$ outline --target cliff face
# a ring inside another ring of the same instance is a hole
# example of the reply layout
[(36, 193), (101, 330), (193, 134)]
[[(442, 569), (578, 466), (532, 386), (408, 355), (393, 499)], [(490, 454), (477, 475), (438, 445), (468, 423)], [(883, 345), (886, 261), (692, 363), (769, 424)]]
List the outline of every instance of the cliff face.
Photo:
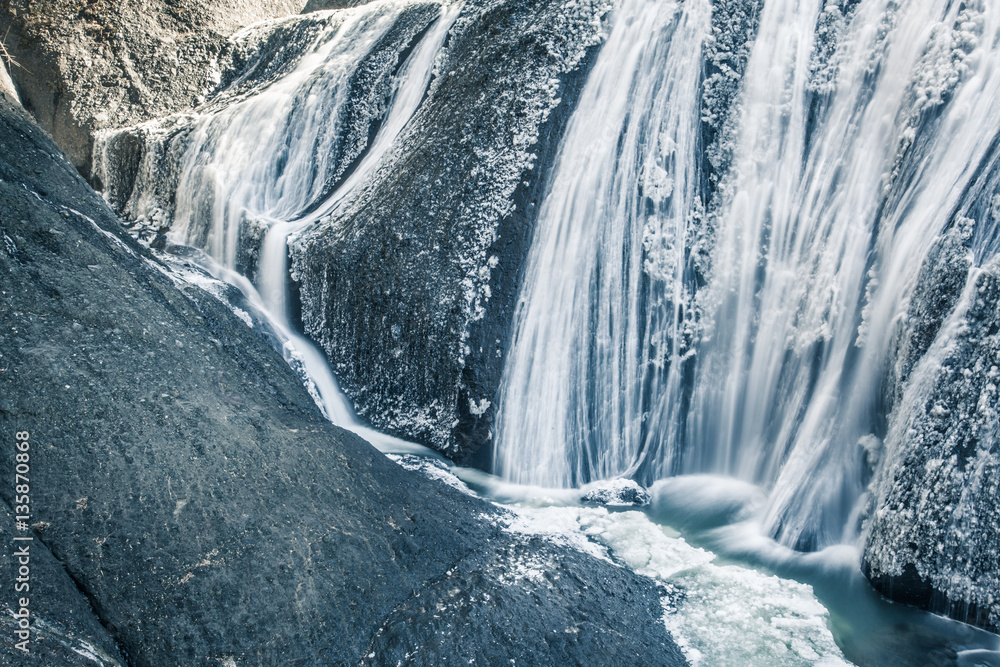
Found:
[[(938, 242), (924, 266), (907, 313), (906, 330), (900, 335), (890, 422), (872, 486), (862, 568), (875, 587), (889, 597), (996, 631), (1000, 628), (1000, 506), (1000, 417), (997, 390), (1000, 376), (1000, 262), (997, 258), (978, 268), (972, 246), (976, 220), (960, 217), (954, 227)], [(976, 217), (994, 214), (987, 208)]]
[[(131, 665), (357, 664), (363, 660), (389, 665), (406, 658), (413, 664), (493, 663), (577, 664), (602, 656), (628, 656), (630, 664), (682, 664), (662, 625), (660, 598), (651, 581), (602, 561), (507, 531), (496, 507), (402, 469), (355, 436), (325, 422), (306, 390), (267, 340), (214, 297), (167, 274), (167, 268), (120, 230), (120, 222), (36, 126), (4, 100), (0, 112), (0, 431), (12, 443), (16, 432), (30, 432), (31, 529), (18, 532), (34, 538), (33, 655), (26, 657), (13, 646), (5, 629), (0, 650), (4, 664), (85, 664), (76, 651), (85, 641), (104, 664), (121, 664), (118, 647)], [(512, 574), (527, 555), (545, 561), (545, 578), (523, 579)], [(4, 526), (15, 500), (12, 485), (1, 486)], [(2, 466), (13, 471), (15, 447), (3, 448)], [(456, 625), (465, 617), (478, 619), (472, 631)], [(583, 627), (570, 641), (564, 630)]]
[(103, 0), (11, 0), (0, 5), (0, 31), (11, 56), (23, 65), (10, 72), (26, 107), (52, 136), (77, 168), (89, 173), (93, 133), (101, 129), (125, 126), (195, 105), (214, 84), (214, 61), (229, 34), (254, 22), (299, 11), (305, 0), (134, 0), (126, 3)]
[(382, 429), (427, 443), (462, 462), (486, 460), (489, 453), (492, 416), (516, 298), (547, 171), (587, 70), (587, 58), (600, 40), (600, 20), (607, 8), (603, 3), (525, 2), (468, 2), (455, 23), (422, 106), (376, 172), (345, 211), (306, 230), (290, 247), (293, 279), (298, 289), (303, 329), (323, 347), (361, 415)]

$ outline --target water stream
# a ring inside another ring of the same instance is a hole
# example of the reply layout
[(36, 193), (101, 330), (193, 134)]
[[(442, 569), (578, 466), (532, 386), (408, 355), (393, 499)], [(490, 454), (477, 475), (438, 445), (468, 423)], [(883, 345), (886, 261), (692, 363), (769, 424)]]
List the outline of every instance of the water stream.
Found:
[[(178, 242), (205, 248), (211, 256), (201, 263), (212, 275), (239, 288), (282, 343), (282, 355), (295, 368), (300, 369), (324, 414), (334, 423), (355, 432), (384, 451), (434, 455), (428, 448), (376, 431), (359, 420), (347, 396), (340, 389), (323, 353), (310, 341), (294, 330), (287, 303), (289, 291), (288, 242), (294, 235), (337, 211), (374, 171), (419, 106), (431, 80), (434, 62), (458, 13), (458, 5), (443, 6), (440, 15), (399, 68), (387, 112), (368, 148), (329, 193), (324, 192), (335, 165), (324, 162), (345, 129), (338, 125), (340, 107), (350, 104), (349, 81), (360, 61), (383, 38), (409, 3), (385, 0), (362, 9), (342, 13), (323, 30), (293, 69), (262, 91), (203, 118), (194, 131), (194, 138), (185, 153), (184, 167), (177, 189), (176, 221), (170, 235)], [(237, 251), (241, 227), (249, 218), (267, 227), (261, 246), (256, 285), (237, 271)]]
[[(983, 190), (995, 161), (1000, 120), (1000, 7), (984, 2), (765, 0), (740, 90), (733, 127), (720, 135), (733, 159), (715, 192), (704, 199), (700, 126), (703, 48), (713, 38), (710, 3), (621, 1), (613, 12), (612, 27), (563, 140), (539, 217), (506, 360), (495, 434), (495, 471), (503, 480), (478, 481), (478, 491), (529, 505), (561, 504), (594, 480), (630, 477), (656, 489), (677, 481), (684, 502), (655, 502), (649, 517), (682, 531), (687, 540), (735, 562), (808, 583), (831, 612), (829, 623), (844, 654), (859, 664), (999, 664), (997, 636), (880, 600), (861, 576), (857, 540), (870, 467), (886, 434), (885, 394), (892, 394), (892, 356), (921, 267), (936, 240), (971, 208), (969, 192)], [(996, 253), (997, 216), (979, 215), (971, 251), (980, 267)], [(754, 490), (737, 521), (703, 523), (720, 501), (746, 487)], [(782, 664), (779, 659), (730, 658), (718, 664)], [(978, 274), (973, 267), (965, 285), (969, 294)]]

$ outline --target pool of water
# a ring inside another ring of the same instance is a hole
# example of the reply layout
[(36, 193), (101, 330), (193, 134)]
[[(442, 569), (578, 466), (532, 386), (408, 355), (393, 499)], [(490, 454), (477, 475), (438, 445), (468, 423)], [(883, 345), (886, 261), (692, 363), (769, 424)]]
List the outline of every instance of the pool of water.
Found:
[(427, 465), (477, 494), (510, 508), (517, 516), (508, 529), (546, 535), (594, 552), (665, 584), (664, 622), (693, 665), (715, 666), (854, 665), (865, 667), (922, 666), (1000, 666), (1000, 636), (936, 615), (886, 600), (874, 590), (860, 572), (860, 551), (852, 545), (833, 546), (814, 553), (796, 552), (765, 536), (758, 521), (764, 493), (752, 485), (719, 476), (688, 476), (659, 481), (650, 488), (651, 503), (640, 508), (589, 505), (581, 502), (585, 489), (548, 489), (510, 484), (477, 470), (452, 468), (446, 474), (437, 463)]

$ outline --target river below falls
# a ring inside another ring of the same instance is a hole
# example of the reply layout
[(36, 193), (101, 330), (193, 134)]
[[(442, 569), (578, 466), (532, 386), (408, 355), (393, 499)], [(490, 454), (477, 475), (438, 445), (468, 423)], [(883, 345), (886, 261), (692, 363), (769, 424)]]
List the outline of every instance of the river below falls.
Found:
[(645, 507), (603, 506), (580, 501), (586, 489), (551, 489), (511, 484), (479, 470), (446, 465), (439, 456), (389, 453), (398, 463), (510, 509), (514, 516), (506, 530), (532, 534), (608, 559), (663, 584), (664, 622), (692, 665), (766, 667), (801, 665), (923, 666), (1000, 666), (1000, 636), (936, 615), (888, 601), (871, 588), (859, 569), (859, 552), (852, 546), (840, 545), (812, 553), (796, 552), (763, 535), (757, 514), (764, 494), (757, 488), (733, 478), (695, 475), (662, 480), (651, 487), (653, 501)]

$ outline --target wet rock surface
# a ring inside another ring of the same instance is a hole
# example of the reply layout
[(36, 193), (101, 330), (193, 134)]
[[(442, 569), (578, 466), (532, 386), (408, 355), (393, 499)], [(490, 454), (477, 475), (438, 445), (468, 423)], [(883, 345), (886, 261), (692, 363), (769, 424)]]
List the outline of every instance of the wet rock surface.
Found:
[(648, 491), (632, 479), (621, 478), (604, 482), (600, 482), (589, 485), (582, 498), (583, 502), (601, 505), (614, 506), (647, 506), (650, 502), (650, 495)]
[[(33, 608), (57, 617), (72, 633), (114, 656), (115, 644), (130, 665), (301, 664), (385, 664), (409, 645), (411, 664), (456, 664), (467, 654), (535, 664), (583, 664), (628, 655), (633, 664), (682, 664), (663, 627), (659, 594), (651, 581), (604, 562), (542, 544), (523, 546), (524, 540), (505, 532), (495, 507), (403, 469), (351, 434), (326, 423), (299, 381), (268, 342), (207, 293), (166, 276), (155, 258), (124, 234), (111, 211), (36, 126), (5, 102), (0, 113), (0, 293), (0, 431), (9, 441), (17, 430), (32, 433), (32, 523), (45, 524), (31, 534), (55, 559), (38, 562), (38, 576), (52, 572)], [(6, 664), (47, 664), (40, 632), (38, 658), (26, 663), (7, 644), (0, 646)], [(520, 576), (517, 562), (536, 555), (547, 563), (542, 574)], [(421, 598), (462, 606), (454, 616), (417, 601)], [(12, 470), (14, 449), (4, 447), (3, 466)], [(4, 484), (0, 496), (9, 505), (13, 489)], [(69, 592), (49, 599), (49, 585)], [(446, 627), (453, 636), (435, 640)]]
[[(867, 527), (862, 566), (868, 579), (888, 597), (995, 631), (1000, 630), (1000, 570), (1000, 513), (996, 502), (1000, 495), (1000, 452), (997, 386), (1000, 381), (1000, 264), (995, 260), (970, 274), (973, 253), (959, 242), (970, 234), (959, 226), (942, 239), (926, 266), (937, 278), (921, 282), (910, 308), (913, 326), (897, 368), (909, 375), (886, 436), (883, 462), (871, 486), (870, 517)], [(912, 355), (923, 346), (927, 353), (916, 363)], [(927, 331), (936, 330), (932, 344)], [(962, 287), (968, 274), (972, 283)]]
[[(508, 643), (519, 642), (519, 653), (527, 664), (597, 664), (604, 661), (597, 656), (609, 656), (610, 662), (630, 665), (679, 664), (684, 662), (677, 650), (662, 644), (657, 656), (632, 647), (617, 647), (622, 639), (604, 629), (619, 625), (611, 616), (617, 613), (589, 594), (580, 599), (580, 582), (589, 579), (593, 559), (571, 551), (555, 549), (540, 538), (526, 538), (493, 550), (477, 552), (397, 607), (373, 636), (371, 650), (361, 664), (370, 665), (406, 663), (427, 654), (450, 657), (451, 664), (502, 664), (508, 661)], [(632, 592), (632, 583), (621, 576), (626, 571), (602, 568), (602, 586)], [(551, 617), (544, 609), (570, 604), (577, 609), (571, 616)], [(527, 587), (542, 604), (524, 605), (522, 587)], [(517, 617), (493, 611), (523, 609)], [(622, 627), (618, 630), (631, 635), (642, 629)], [(536, 632), (526, 632), (526, 628), (537, 628)], [(431, 617), (429, 624), (421, 620)]]

